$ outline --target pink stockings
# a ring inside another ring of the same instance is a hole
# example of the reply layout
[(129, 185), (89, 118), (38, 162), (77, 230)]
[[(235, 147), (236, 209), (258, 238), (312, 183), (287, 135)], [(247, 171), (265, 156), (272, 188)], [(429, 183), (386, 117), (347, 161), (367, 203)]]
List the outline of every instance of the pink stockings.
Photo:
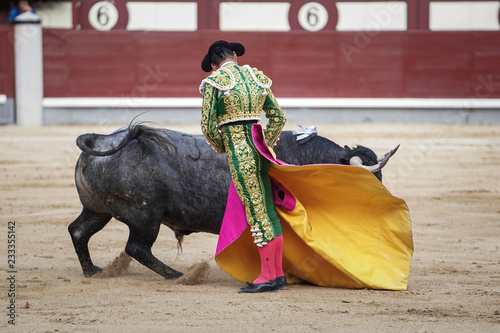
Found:
[(283, 245), (283, 235), (280, 235), (273, 240), (267, 242), (267, 244), (262, 247), (259, 247), (259, 252), (261, 263), (261, 271), (260, 276), (252, 283), (256, 284), (271, 281), (276, 278), (284, 275), (282, 267)]

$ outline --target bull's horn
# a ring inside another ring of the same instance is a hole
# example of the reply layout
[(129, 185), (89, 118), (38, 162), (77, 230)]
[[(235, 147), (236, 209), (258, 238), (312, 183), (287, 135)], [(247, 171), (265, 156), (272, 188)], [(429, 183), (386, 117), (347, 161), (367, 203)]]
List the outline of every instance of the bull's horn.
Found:
[(386, 158), (388, 157), (389, 158), (397, 151), (400, 145), (398, 145), (392, 150), (382, 155), (379, 155), (377, 158), (377, 162), (381, 162), (382, 161)]
[(360, 157), (356, 156), (352, 157), (349, 161), (350, 165), (361, 167), (373, 173), (377, 172), (385, 166), (392, 155), (398, 150), (399, 146), (399, 145), (394, 148), (394, 149), (383, 155), (381, 160), (376, 164), (371, 166), (367, 166), (363, 165), (363, 163)]

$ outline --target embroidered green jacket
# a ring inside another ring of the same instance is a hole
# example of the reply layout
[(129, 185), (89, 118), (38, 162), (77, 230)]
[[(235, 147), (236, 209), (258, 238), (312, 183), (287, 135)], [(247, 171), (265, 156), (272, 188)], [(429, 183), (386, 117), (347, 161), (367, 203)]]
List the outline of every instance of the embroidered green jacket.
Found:
[(265, 132), (265, 138), (267, 145), (271, 147), (275, 145), (286, 122), (286, 119), (271, 90), (272, 81), (260, 71), (247, 65), (239, 66), (232, 62), (228, 62), (201, 82), (200, 88), (203, 98), (201, 128), (208, 142), (220, 153), (225, 152), (223, 140), (219, 130), (220, 126), (232, 122), (244, 120), (260, 120), (262, 109), (268, 121)]

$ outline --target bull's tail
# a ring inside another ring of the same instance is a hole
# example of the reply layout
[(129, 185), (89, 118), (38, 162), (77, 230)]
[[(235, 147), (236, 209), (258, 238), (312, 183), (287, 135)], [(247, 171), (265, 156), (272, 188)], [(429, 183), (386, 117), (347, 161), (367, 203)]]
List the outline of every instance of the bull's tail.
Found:
[(96, 156), (108, 156), (113, 154), (117, 152), (127, 145), (130, 141), (134, 139), (134, 131), (129, 128), (125, 136), (118, 141), (119, 137), (123, 135), (123, 131), (118, 131), (114, 133), (107, 135), (103, 135), (99, 134), (89, 133), (78, 136), (76, 143), (79, 148), (84, 152)]
[(177, 147), (167, 134), (157, 129), (141, 124), (134, 124), (108, 135), (104, 135), (91, 133), (84, 134), (79, 136), (76, 141), (77, 146), (84, 152), (96, 156), (108, 156), (116, 153), (126, 146), (130, 142), (134, 140), (139, 140), (149, 148), (151, 148), (151, 145), (155, 145), (166, 151), (171, 155), (177, 153)]

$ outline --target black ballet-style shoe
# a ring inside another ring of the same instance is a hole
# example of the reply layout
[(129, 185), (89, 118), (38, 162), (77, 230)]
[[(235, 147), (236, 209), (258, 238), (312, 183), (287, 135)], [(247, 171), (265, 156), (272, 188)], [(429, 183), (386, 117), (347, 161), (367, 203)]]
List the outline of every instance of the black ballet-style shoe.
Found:
[(267, 282), (259, 283), (255, 284), (248, 282), (246, 287), (240, 288), (238, 289), (238, 293), (253, 293), (274, 292), (280, 290), (280, 286), (277, 280), (278, 279), (275, 279)]
[(287, 289), (287, 280), (285, 276), (285, 275), (278, 277), (275, 279), (277, 282), (280, 290), (284, 290)]

